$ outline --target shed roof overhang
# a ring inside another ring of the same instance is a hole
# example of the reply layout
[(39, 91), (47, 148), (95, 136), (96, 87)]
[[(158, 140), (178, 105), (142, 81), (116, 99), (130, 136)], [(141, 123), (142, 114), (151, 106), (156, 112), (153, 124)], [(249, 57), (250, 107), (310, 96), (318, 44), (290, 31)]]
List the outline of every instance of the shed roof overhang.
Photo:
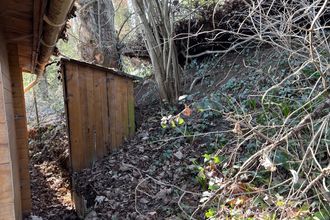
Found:
[[(19, 60), (19, 65), (23, 71), (37, 74), (38, 75), (42, 74), (49, 59), (52, 54), (57, 40), (64, 27), (65, 22), (72, 7), (74, 0), (0, 0), (0, 27), (3, 31), (6, 43), (12, 43), (17, 44)], [(48, 39), (44, 39), (46, 35)], [(57, 24), (60, 22), (61, 25)]]
[(9, 1), (7, 0), (0, 0), (0, 27), (1, 27), (5, 37), (6, 43), (12, 43), (17, 44), (18, 50), (19, 61), (19, 65), (24, 71), (29, 72), (33, 72), (33, 69), (37, 53), (38, 48), (37, 47), (40, 34), (41, 23), (41, 19), (43, 11), (42, 7), (45, 1), (39, 0), (26, 0), (22, 1), (14, 0)]

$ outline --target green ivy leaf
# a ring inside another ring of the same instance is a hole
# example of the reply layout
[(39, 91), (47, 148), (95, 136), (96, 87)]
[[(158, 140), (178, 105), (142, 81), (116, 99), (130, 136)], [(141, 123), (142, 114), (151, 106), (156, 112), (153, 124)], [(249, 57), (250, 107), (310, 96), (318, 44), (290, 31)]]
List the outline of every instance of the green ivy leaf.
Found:
[(185, 122), (183, 118), (179, 117), (177, 120), (178, 125), (183, 125)]
[(207, 162), (211, 160), (211, 155), (207, 154), (205, 154), (203, 156), (204, 158), (204, 162)]
[(219, 156), (215, 156), (213, 159), (214, 163), (216, 164), (220, 164), (221, 162), (221, 160)]
[(276, 206), (279, 207), (284, 207), (285, 205), (285, 201), (281, 200), (280, 200), (276, 202)]
[(175, 128), (176, 126), (175, 122), (172, 120), (170, 123), (172, 128)]
[(208, 189), (211, 190), (213, 190), (214, 191), (219, 189), (220, 187), (217, 185), (209, 185)]
[(207, 218), (211, 218), (215, 216), (216, 214), (216, 209), (215, 208), (212, 208), (208, 209), (205, 213), (205, 217)]
[(161, 123), (161, 127), (164, 129), (167, 128), (167, 124), (165, 123)]

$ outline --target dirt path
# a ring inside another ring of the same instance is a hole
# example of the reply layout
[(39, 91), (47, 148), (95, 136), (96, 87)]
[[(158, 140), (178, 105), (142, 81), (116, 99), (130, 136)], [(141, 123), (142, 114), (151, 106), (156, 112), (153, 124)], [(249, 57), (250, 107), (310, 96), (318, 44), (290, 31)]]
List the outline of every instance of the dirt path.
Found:
[(46, 125), (38, 129), (34, 129), (30, 130), (29, 135), (30, 170), (31, 178), (32, 204), (33, 207), (30, 219), (36, 218), (38, 217), (44, 219), (76, 219), (76, 217), (71, 199), (70, 184), (70, 178), (68, 170), (67, 172), (66, 162), (68, 155), (68, 143), (64, 124), (60, 122), (56, 122), (56, 125)]

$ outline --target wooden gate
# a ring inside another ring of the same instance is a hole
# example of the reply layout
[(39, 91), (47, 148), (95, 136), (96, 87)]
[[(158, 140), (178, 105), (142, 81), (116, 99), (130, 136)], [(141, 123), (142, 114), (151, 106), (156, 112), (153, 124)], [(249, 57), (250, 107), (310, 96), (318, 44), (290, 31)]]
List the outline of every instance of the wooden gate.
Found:
[(109, 152), (119, 147), (125, 139), (131, 137), (135, 132), (134, 109), (133, 86), (133, 81), (135, 77), (110, 69), (74, 60), (62, 59), (61, 66), (68, 129), (70, 150), (70, 158), (72, 171), (78, 171), (91, 166), (97, 159), (101, 158)]

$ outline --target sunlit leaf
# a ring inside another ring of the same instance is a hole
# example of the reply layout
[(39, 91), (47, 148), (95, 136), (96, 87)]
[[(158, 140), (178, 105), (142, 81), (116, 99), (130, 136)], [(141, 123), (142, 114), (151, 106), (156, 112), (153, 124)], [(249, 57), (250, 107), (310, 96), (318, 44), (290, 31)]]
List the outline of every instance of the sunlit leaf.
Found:
[(205, 211), (205, 217), (208, 218), (214, 217), (216, 214), (216, 209), (214, 208), (210, 208), (212, 209), (208, 209), (206, 213)]
[(211, 190), (216, 190), (220, 188), (218, 185), (209, 185), (208, 189)]
[(162, 122), (161, 125), (162, 128), (167, 128), (167, 124)]
[(191, 116), (192, 112), (191, 108), (189, 106), (185, 105), (185, 108), (182, 112), (183, 115), (188, 117)]
[(285, 202), (282, 200), (280, 200), (276, 202), (276, 206), (279, 207), (284, 207), (285, 206)]
[(185, 121), (184, 120), (183, 118), (179, 117), (178, 116), (177, 121), (178, 125), (183, 125)]
[(211, 155), (207, 154), (205, 154), (203, 156), (204, 158), (204, 162), (207, 162), (211, 160)]
[(219, 156), (215, 156), (213, 159), (214, 163), (216, 164), (220, 164), (221, 162), (221, 160)]
[(175, 122), (172, 120), (170, 123), (172, 128), (175, 128), (176, 126)]

